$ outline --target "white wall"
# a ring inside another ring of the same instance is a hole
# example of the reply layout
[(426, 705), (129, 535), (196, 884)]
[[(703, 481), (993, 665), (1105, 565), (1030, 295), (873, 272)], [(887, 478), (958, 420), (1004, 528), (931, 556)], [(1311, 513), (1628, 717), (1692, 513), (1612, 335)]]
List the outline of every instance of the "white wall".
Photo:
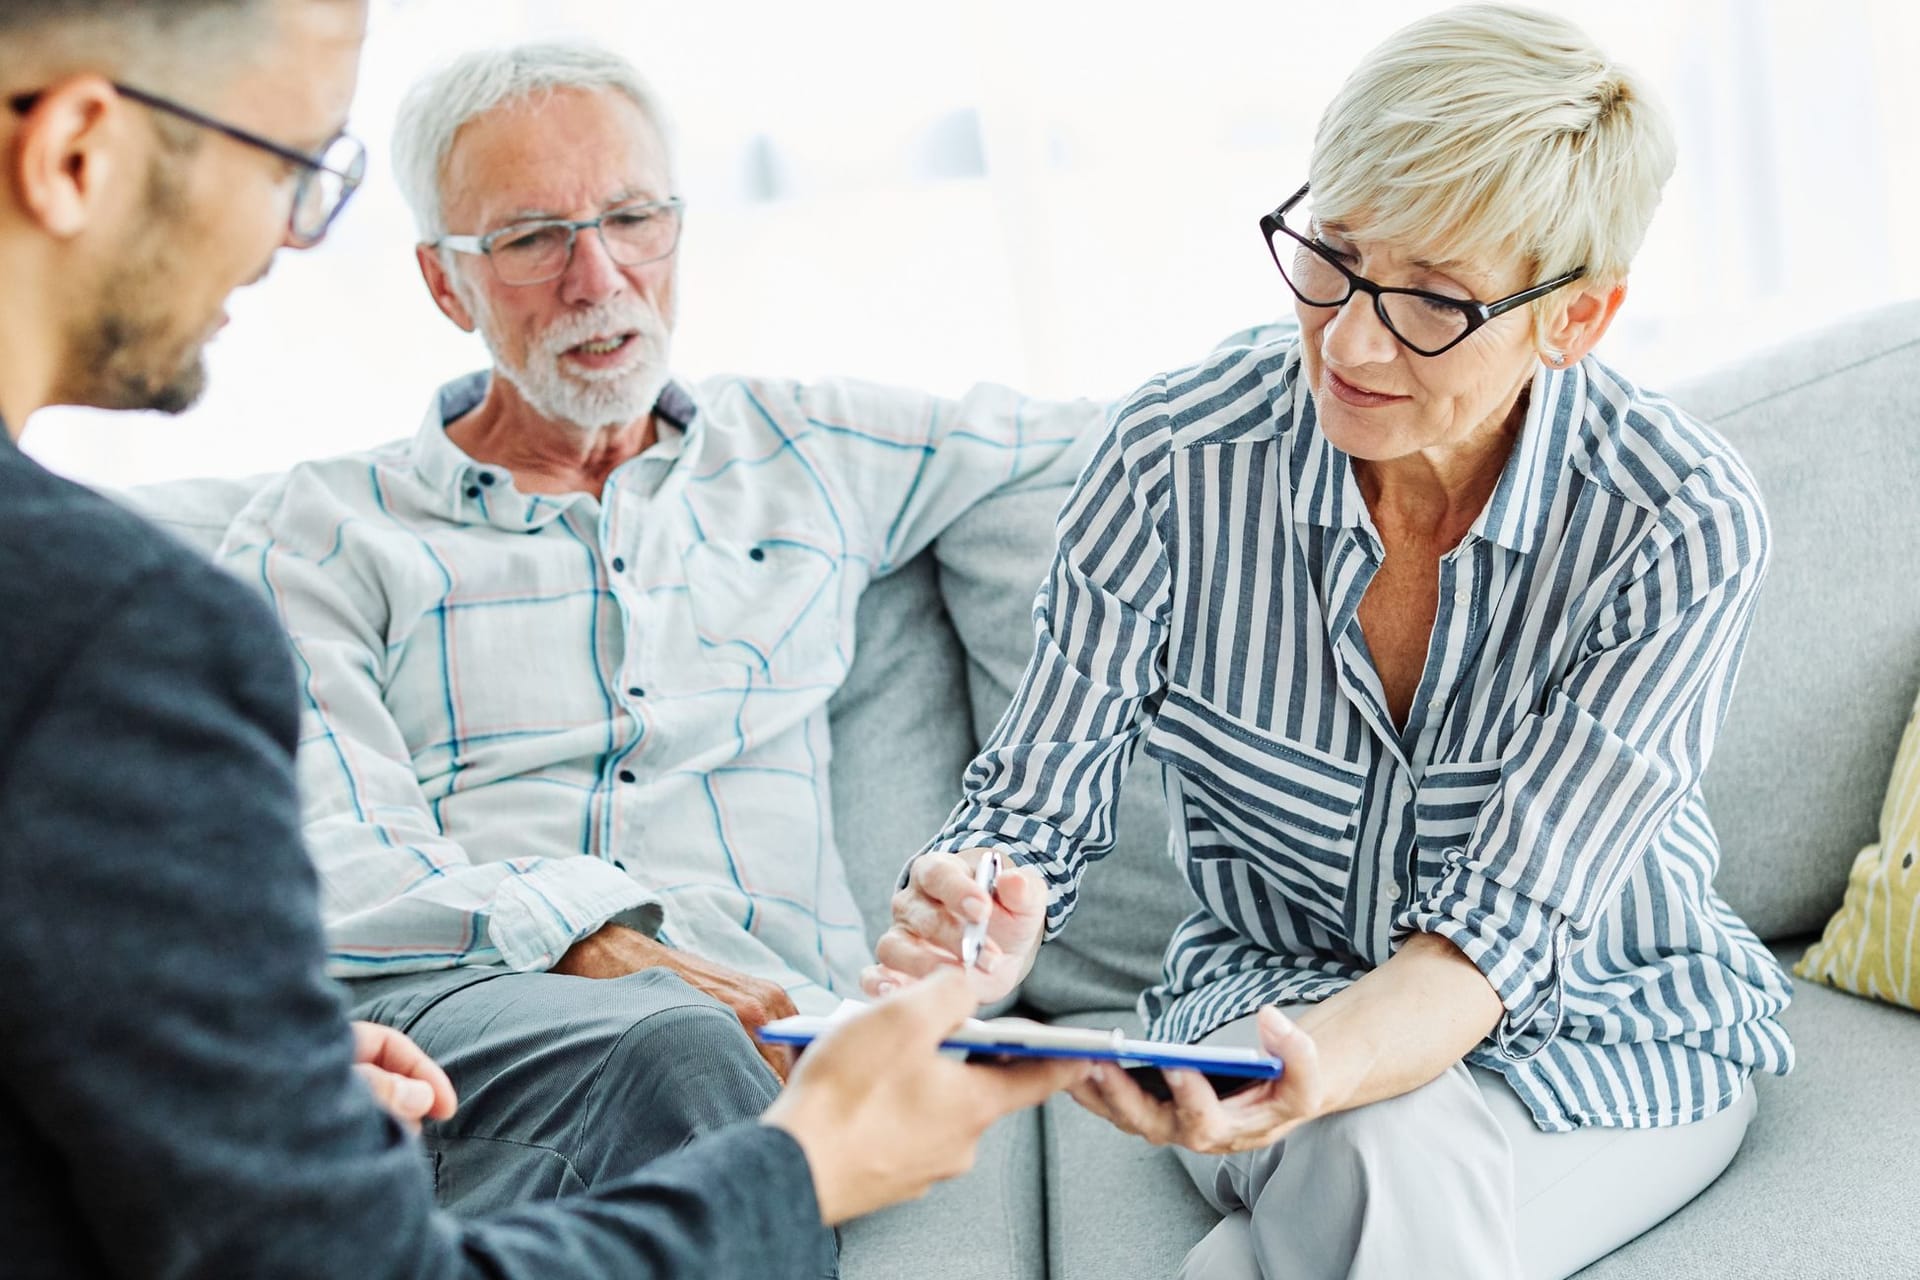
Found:
[[(853, 373), (952, 392), (985, 377), (1044, 394), (1119, 395), (1153, 372), (1195, 359), (1223, 334), (1287, 310), (1288, 297), (1258, 237), (1256, 219), (1299, 185), (1318, 112), (1356, 59), (1393, 28), (1439, 5), (1379, 0), (1313, 7), (1274, 0), (979, 0), (959, 6), (912, 0), (674, 0), (377, 0), (354, 125), (373, 150), (370, 181), (332, 238), (316, 252), (283, 256), (267, 283), (235, 298), (234, 323), (211, 349), (212, 393), (180, 421), (52, 410), (34, 421), (26, 446), (50, 465), (95, 483), (124, 484), (192, 474), (246, 474), (411, 433), (438, 381), (484, 362), (484, 352), (438, 316), (413, 272), (410, 227), (387, 167), (387, 130), (405, 85), (457, 49), (536, 35), (586, 35), (628, 53), (656, 83), (675, 117), (689, 222), (682, 252), (681, 372)], [(1678, 119), (1682, 158), (1604, 356), (1654, 385), (1865, 307), (1920, 294), (1920, 251), (1910, 230), (1920, 189), (1920, 123), (1908, 85), (1920, 57), (1920, 7), (1903, 0), (1613, 0), (1556, 4), (1653, 80)]]

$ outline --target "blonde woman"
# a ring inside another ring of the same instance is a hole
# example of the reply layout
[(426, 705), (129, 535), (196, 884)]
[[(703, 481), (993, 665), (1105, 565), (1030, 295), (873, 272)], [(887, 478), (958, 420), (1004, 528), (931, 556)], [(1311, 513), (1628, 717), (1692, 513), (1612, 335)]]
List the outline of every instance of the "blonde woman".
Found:
[[(1039, 645), (1012, 707), (967, 775), (963, 803), (910, 872), (868, 983), (874, 990), (955, 961), (962, 925), (991, 913), (982, 996), (1005, 994), (1072, 913), (1083, 875), (1111, 844), (1114, 801), (1136, 743), (1164, 767), (1175, 854), (1198, 900), (1141, 1008), (1156, 1037), (1263, 1045), (1288, 1064), (1282, 1079), (1220, 1100), (1201, 1078), (1172, 1072), (1164, 1103), (1109, 1069), (1075, 1095), (1121, 1128), (1172, 1144), (1225, 1221), (1188, 1256), (1186, 1275), (1212, 1277), (1566, 1276), (1685, 1204), (1732, 1160), (1754, 1111), (1750, 1073), (1787, 1071), (1792, 1049), (1778, 1019), (1790, 987), (1767, 951), (1711, 890), (1719, 852), (1699, 788), (1731, 690), (1768, 555), (1768, 527), (1752, 477), (1718, 436), (1590, 355), (1624, 302), (1628, 270), (1675, 161), (1669, 127), (1642, 87), (1565, 20), (1505, 6), (1467, 6), (1415, 23), (1368, 56), (1324, 114), (1305, 182), (1261, 221), (1300, 328), (1150, 381), (1121, 410), (1062, 516), (1058, 555), (1036, 608)], [(986, 848), (1018, 865), (990, 900), (968, 873)]]

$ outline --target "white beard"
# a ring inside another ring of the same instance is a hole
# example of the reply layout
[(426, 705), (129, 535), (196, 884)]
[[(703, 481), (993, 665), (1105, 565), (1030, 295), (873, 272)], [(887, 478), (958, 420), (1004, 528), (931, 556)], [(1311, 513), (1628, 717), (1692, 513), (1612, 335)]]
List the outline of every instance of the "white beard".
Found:
[[(542, 334), (527, 355), (525, 367), (516, 368), (504, 358), (492, 336), (493, 326), (483, 298), (476, 296), (461, 298), (476, 320), (497, 372), (513, 385), (528, 404), (545, 418), (589, 432), (636, 422), (651, 413), (669, 380), (670, 335), (644, 304), (604, 305), (560, 320)], [(608, 371), (570, 371), (561, 364), (563, 353), (597, 335), (634, 330), (632, 343), (642, 347), (641, 358), (630, 366)]]

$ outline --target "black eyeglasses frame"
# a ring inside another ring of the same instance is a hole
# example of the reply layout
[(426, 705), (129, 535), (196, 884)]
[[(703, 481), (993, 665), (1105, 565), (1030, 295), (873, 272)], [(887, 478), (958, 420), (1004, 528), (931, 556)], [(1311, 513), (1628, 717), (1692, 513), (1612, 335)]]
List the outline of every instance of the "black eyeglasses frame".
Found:
[[(1303, 184), (1290, 198), (1259, 220), (1263, 237), (1278, 269), (1291, 292), (1305, 305), (1324, 308), (1344, 307), (1355, 291), (1371, 295), (1377, 317), (1399, 343), (1416, 354), (1430, 358), (1445, 353), (1495, 318), (1582, 278), (1586, 270), (1584, 265), (1542, 283), (1490, 303), (1451, 297), (1423, 290), (1382, 286), (1355, 273), (1319, 244), (1286, 226), (1285, 215), (1307, 196), (1311, 184)], [(1466, 319), (1466, 328), (1459, 334), (1438, 348), (1428, 349), (1415, 345), (1397, 330), (1388, 316), (1383, 295), (1406, 295), (1460, 311)], [(1275, 240), (1277, 234), (1283, 234), (1333, 267), (1348, 283), (1348, 294), (1335, 302), (1322, 302), (1303, 296), (1288, 275)]]

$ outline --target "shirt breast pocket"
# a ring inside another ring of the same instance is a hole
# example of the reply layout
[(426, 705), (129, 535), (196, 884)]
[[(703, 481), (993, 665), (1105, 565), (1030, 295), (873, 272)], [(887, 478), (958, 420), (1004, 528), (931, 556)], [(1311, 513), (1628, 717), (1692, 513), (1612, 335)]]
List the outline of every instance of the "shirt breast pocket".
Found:
[(1229, 714), (1186, 689), (1171, 686), (1144, 740), (1144, 752), (1173, 771), (1180, 791), (1188, 857), (1195, 860), (1234, 858), (1250, 861), (1258, 874), (1304, 900), (1336, 905), (1344, 900), (1352, 867), (1360, 806), (1366, 783), (1365, 769), (1307, 744), (1282, 737)]
[(1465, 846), (1471, 838), (1489, 798), (1500, 785), (1502, 767), (1501, 761), (1461, 762), (1428, 765), (1417, 788), (1415, 807), (1416, 843), (1416, 869), (1420, 895), (1430, 890), (1447, 871), (1447, 851)]
[(793, 683), (828, 674), (838, 663), (840, 636), (839, 565), (819, 541), (789, 534), (756, 541), (709, 539), (684, 547), (682, 555), (695, 638), (704, 661), (747, 666), (776, 683)]

